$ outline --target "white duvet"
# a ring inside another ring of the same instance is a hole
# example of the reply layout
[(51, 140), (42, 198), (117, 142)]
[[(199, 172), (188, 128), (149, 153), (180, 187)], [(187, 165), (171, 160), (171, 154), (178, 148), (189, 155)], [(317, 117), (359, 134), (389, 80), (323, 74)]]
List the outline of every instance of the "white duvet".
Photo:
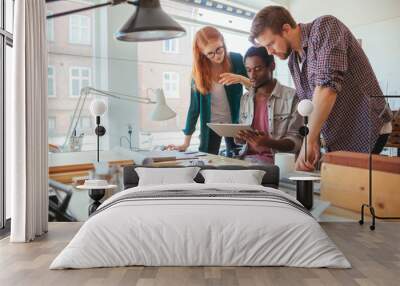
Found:
[(110, 198), (99, 207), (105, 209), (88, 219), (72, 240), (51, 264), (50, 269), (106, 267), (135, 265), (156, 266), (279, 266), (349, 268), (350, 264), (341, 252), (330, 239), (314, 218), (290, 205), (257, 199), (217, 198), (153, 199), (134, 201), (125, 201), (111, 206), (110, 203), (131, 192), (178, 190), (202, 190), (212, 188), (223, 190), (264, 190), (285, 196), (296, 202), (293, 198), (278, 190), (260, 186), (221, 184), (183, 184), (132, 188), (119, 193)]

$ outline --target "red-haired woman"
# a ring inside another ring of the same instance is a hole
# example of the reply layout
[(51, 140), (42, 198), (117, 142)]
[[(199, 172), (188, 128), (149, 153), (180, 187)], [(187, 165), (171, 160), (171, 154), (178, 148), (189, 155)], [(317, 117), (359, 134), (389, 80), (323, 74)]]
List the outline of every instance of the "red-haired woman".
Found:
[[(166, 148), (175, 150), (184, 151), (189, 147), (192, 135), (194, 132), (198, 118), (200, 117), (200, 142), (199, 151), (215, 154), (219, 153), (221, 137), (209, 128), (206, 124), (210, 122), (217, 123), (238, 123), (240, 105), (240, 101), (243, 91), (242, 85), (250, 86), (250, 82), (247, 76), (242, 57), (240, 54), (232, 52), (228, 53), (223, 36), (215, 27), (207, 26), (199, 30), (195, 36), (193, 46), (193, 62), (191, 96), (184, 132), (185, 136), (184, 144), (178, 146), (170, 145)], [(232, 149), (235, 146), (233, 138), (225, 138), (228, 155)]]

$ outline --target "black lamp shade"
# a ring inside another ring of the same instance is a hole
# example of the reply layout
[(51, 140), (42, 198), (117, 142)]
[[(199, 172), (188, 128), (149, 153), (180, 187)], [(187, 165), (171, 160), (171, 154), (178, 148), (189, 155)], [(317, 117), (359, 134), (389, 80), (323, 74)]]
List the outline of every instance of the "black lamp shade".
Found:
[(134, 42), (145, 41), (153, 41), (170, 39), (183, 36), (187, 33), (184, 28), (163, 11), (158, 0), (140, 0), (136, 11), (120, 29), (115, 35), (117, 40)]

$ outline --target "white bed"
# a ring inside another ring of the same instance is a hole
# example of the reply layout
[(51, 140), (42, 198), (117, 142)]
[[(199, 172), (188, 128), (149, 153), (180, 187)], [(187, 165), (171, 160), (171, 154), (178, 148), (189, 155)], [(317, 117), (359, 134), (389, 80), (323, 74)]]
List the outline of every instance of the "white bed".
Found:
[[(350, 264), (326, 234), (315, 219), (302, 209), (297, 201), (279, 190), (260, 186), (231, 184), (191, 184), (135, 187), (116, 194), (101, 205), (97, 213), (86, 221), (67, 247), (61, 252), (51, 264), (50, 269), (108, 267), (135, 265), (156, 266), (277, 266), (351, 268)], [(220, 192), (240, 192), (241, 196), (205, 196), (197, 197), (188, 195), (153, 198), (135, 197), (139, 194), (174, 191), (197, 192), (202, 194)], [(264, 193), (259, 197), (253, 197), (251, 193), (260, 191), (265, 192), (271, 199), (263, 199)], [(121, 199), (131, 197), (135, 199)]]

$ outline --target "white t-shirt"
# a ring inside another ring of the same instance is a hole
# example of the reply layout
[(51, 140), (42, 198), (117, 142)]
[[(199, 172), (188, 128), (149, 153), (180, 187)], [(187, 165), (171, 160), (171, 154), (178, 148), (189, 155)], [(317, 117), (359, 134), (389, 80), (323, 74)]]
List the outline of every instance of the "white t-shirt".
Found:
[(231, 113), (229, 103), (225, 89), (223, 84), (216, 83), (214, 82), (212, 86), (211, 92), (211, 122), (214, 123), (231, 123)]

